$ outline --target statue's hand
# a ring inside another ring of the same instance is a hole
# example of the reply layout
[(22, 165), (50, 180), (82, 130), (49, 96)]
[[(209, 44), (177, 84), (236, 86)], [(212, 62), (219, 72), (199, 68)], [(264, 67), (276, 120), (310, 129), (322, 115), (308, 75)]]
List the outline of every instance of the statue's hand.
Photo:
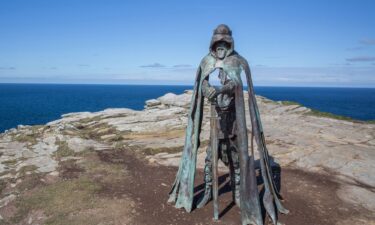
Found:
[(211, 87), (213, 86), (209, 87), (207, 94), (207, 96), (206, 97), (211, 101), (215, 99), (221, 92), (221, 89), (218, 87)]
[(206, 97), (210, 100), (211, 100), (216, 97), (217, 93), (216, 89), (213, 87), (209, 87), (207, 92), (207, 96)]
[(216, 87), (210, 85), (207, 80), (204, 80), (202, 86), (203, 96), (207, 98), (208, 100), (212, 101), (215, 97), (221, 93), (220, 90), (220, 88)]

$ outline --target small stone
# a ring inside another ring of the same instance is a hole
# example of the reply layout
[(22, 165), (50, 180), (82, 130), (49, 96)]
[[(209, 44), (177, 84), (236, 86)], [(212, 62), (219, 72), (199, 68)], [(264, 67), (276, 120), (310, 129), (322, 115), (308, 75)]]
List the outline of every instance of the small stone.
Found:
[(57, 171), (52, 171), (54, 172), (50, 172), (49, 175), (54, 176), (58, 176), (59, 174), (59, 172)]
[(110, 139), (116, 137), (116, 134), (106, 134), (108, 135), (104, 135), (99, 138), (103, 140)]

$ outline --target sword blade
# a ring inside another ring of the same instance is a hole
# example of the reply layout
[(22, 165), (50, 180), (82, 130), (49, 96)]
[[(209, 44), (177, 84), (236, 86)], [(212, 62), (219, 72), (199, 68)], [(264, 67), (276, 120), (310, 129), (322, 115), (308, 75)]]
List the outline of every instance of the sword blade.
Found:
[(214, 216), (214, 220), (218, 220), (219, 218), (218, 194), (218, 132), (218, 128), (217, 124), (218, 118), (215, 107), (215, 103), (213, 101), (211, 104), (211, 112), (210, 125), (211, 127), (210, 132), (211, 142), (212, 160), (212, 164), (213, 178), (212, 182), (213, 200)]

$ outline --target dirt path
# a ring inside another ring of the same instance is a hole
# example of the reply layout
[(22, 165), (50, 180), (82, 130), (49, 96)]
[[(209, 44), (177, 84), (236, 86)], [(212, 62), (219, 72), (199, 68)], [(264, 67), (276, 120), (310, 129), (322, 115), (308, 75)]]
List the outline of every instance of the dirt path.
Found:
[[(89, 151), (76, 158), (60, 162), (58, 177), (45, 176), (33, 174), (23, 178), (22, 182), (15, 186), (19, 194), (15, 201), (0, 209), (0, 213), (4, 218), (0, 221), (1, 225), (25, 224), (34, 225), (40, 224), (57, 225), (149, 225), (173, 225), (215, 224), (222, 225), (241, 225), (239, 208), (232, 203), (231, 192), (228, 182), (228, 174), (222, 173), (220, 177), (220, 194), (219, 198), (220, 214), (220, 221), (212, 222), (213, 211), (211, 202), (202, 209), (195, 209), (190, 214), (181, 209), (176, 209), (173, 205), (167, 204), (168, 192), (177, 172), (177, 168), (149, 164), (144, 156), (135, 154), (125, 149), (119, 150), (110, 149), (101, 151)], [(290, 214), (280, 216), (280, 221), (287, 225), (345, 225), (374, 224), (374, 214), (365, 209), (342, 202), (336, 194), (339, 185), (326, 176), (322, 176), (291, 169), (284, 169), (279, 173), (281, 178), (281, 192), (285, 199), (285, 207), (290, 210)], [(196, 181), (196, 200), (203, 191), (202, 171), (198, 171)], [(11, 188), (7, 186), (2, 189), (4, 193)]]
[[(227, 183), (227, 174), (222, 174), (221, 179), (221, 194), (219, 198), (219, 202), (221, 214), (219, 222), (215, 223), (211, 220), (213, 213), (212, 202), (202, 209), (196, 209), (191, 213), (187, 213), (183, 210), (179, 209), (175, 209), (172, 205), (167, 204), (168, 193), (171, 185), (174, 179), (177, 168), (160, 166), (149, 165), (145, 161), (125, 152), (115, 153), (112, 151), (98, 153), (101, 160), (108, 163), (117, 162), (121, 159), (131, 173), (132, 180), (121, 190), (108, 190), (112, 192), (124, 193), (136, 201), (136, 208), (137, 214), (134, 218), (132, 224), (211, 224), (241, 224), (239, 210), (232, 202), (230, 189)], [(353, 218), (366, 218), (372, 214), (364, 209), (352, 206), (341, 201), (336, 195), (338, 184), (332, 181), (327, 177), (291, 169), (283, 169), (281, 173), (281, 192), (285, 199), (285, 206), (290, 210), (290, 214), (281, 216), (279, 220), (288, 225), (296, 225), (307, 224), (316, 225), (320, 224), (324, 225), (337, 224), (338, 221), (348, 221)], [(202, 181), (202, 171), (198, 171), (196, 184), (198, 184), (195, 190), (199, 193), (203, 188)]]

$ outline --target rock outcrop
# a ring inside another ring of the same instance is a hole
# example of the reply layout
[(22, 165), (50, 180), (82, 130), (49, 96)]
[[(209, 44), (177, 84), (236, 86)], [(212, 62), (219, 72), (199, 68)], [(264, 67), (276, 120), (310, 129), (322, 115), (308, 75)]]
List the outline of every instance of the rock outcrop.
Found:
[[(125, 148), (144, 155), (150, 163), (168, 166), (178, 166), (184, 142), (184, 134), (187, 121), (188, 108), (191, 98), (191, 91), (187, 91), (183, 94), (177, 95), (170, 93), (159, 98), (146, 101), (145, 110), (137, 111), (129, 109), (109, 109), (98, 112), (84, 112), (64, 114), (61, 119), (39, 126), (19, 126), (0, 135), (0, 210), (13, 202), (19, 194), (16, 189), (28, 175), (37, 174), (43, 174), (49, 177), (58, 177), (63, 172), (59, 169), (64, 162), (71, 161), (78, 162), (83, 159), (82, 155), (86, 152), (121, 149)], [(371, 211), (375, 211), (375, 124), (353, 121), (348, 121), (316, 116), (313, 111), (300, 105), (288, 102), (275, 102), (263, 97), (257, 96), (257, 101), (259, 106), (269, 152), (275, 162), (283, 168), (294, 168), (306, 171), (329, 176), (341, 184), (336, 196), (349, 203), (357, 205)], [(209, 120), (205, 117), (203, 122), (201, 138), (202, 145), (198, 157), (198, 168), (204, 167), (205, 148), (208, 144), (209, 134)], [(220, 169), (225, 170), (225, 166), (221, 165)], [(208, 113), (208, 104), (204, 108)], [(249, 130), (252, 124), (247, 123)]]

